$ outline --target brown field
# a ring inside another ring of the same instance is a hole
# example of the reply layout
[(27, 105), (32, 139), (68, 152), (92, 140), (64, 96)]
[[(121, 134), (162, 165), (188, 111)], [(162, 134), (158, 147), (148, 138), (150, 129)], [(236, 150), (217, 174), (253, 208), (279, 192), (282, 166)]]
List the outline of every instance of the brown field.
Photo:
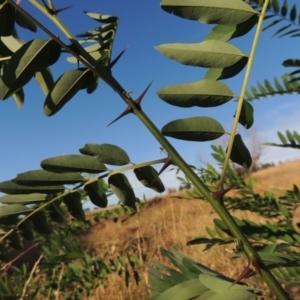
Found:
[[(168, 249), (172, 246), (197, 261), (229, 277), (236, 278), (243, 270), (247, 263), (246, 259), (232, 259), (233, 250), (231, 245), (217, 246), (203, 252), (204, 246), (186, 246), (186, 242), (198, 236), (206, 235), (206, 226), (213, 228), (213, 219), (218, 217), (208, 203), (198, 200), (186, 200), (172, 198), (180, 192), (166, 194), (149, 201), (143, 209), (136, 215), (124, 222), (109, 220), (104, 220), (94, 224), (90, 229), (80, 235), (80, 239), (85, 249), (95, 256), (103, 257), (104, 255), (113, 257), (135, 253), (139, 256), (146, 254), (145, 265), (138, 270), (142, 281), (137, 286), (133, 279), (127, 288), (124, 279), (116, 274), (109, 275), (107, 282), (96, 290), (93, 299), (122, 300), (137, 300), (146, 299), (151, 295), (146, 286), (148, 285), (147, 268), (153, 259), (167, 263), (160, 254), (160, 247)], [(253, 173), (256, 192), (263, 193), (266, 189), (277, 195), (283, 194), (288, 189), (292, 189), (293, 184), (300, 185), (300, 160), (289, 162)], [(264, 223), (266, 220), (250, 212), (235, 211), (233, 214), (238, 217), (253, 220)], [(250, 285), (267, 290), (264, 284), (260, 283), (259, 278), (255, 276), (247, 281)], [(88, 212), (87, 217), (92, 219), (94, 212)], [(300, 299), (300, 295), (294, 290), (293, 296)], [(269, 297), (273, 299), (270, 294), (266, 292)]]
[[(147, 283), (147, 267), (152, 259), (163, 261), (159, 249), (162, 247), (168, 250), (172, 246), (201, 263), (230, 277), (235, 278), (241, 273), (246, 265), (247, 261), (242, 259), (231, 260), (233, 251), (232, 246), (216, 246), (209, 250), (203, 252), (204, 246), (186, 246), (186, 242), (198, 236), (206, 235), (206, 226), (213, 228), (213, 219), (218, 217), (208, 203), (198, 200), (187, 200), (171, 198), (179, 193), (172, 193), (153, 200), (140, 212), (139, 217), (134, 217), (123, 223), (119, 222), (115, 223), (113, 221), (96, 224), (79, 238), (87, 248), (92, 249), (100, 255), (106, 253), (125, 255), (129, 253), (141, 251), (147, 254), (147, 259), (145, 263), (144, 276), (141, 276), (141, 282), (138, 287), (134, 282), (127, 288), (123, 279), (116, 275), (111, 275), (106, 286), (97, 290), (94, 299), (106, 299), (110, 300), (125, 299), (131, 300), (146, 299), (151, 295), (146, 287)], [(293, 184), (300, 185), (300, 160), (289, 162), (253, 173), (255, 191), (262, 194), (266, 189), (277, 195), (284, 194), (285, 190), (292, 189)], [(264, 223), (266, 220), (250, 212), (235, 211), (234, 216), (251, 220)], [(259, 284), (254, 277), (249, 283), (260, 288), (265, 288), (263, 284)]]

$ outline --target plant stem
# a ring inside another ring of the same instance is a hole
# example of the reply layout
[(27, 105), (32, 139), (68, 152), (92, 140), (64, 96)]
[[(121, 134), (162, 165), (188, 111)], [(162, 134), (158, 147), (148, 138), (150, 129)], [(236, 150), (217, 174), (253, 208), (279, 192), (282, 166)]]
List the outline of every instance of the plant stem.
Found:
[(220, 178), (219, 187), (222, 187), (223, 185), (231, 154), (233, 146), (235, 135), (237, 131), (238, 124), (240, 117), (244, 99), (245, 94), (249, 80), (252, 67), (259, 38), (262, 28), (264, 17), (270, 0), (265, 0), (263, 8), (260, 14), (258, 23), (253, 42), (249, 58), (243, 83), (241, 92), (239, 97), (237, 109), (232, 129), (230, 136), (229, 144), (227, 149), (227, 153), (225, 159), (222, 172)]
[[(62, 42), (41, 24), (28, 14), (12, 1), (10, 0), (10, 3), (23, 14), (30, 19), (56, 41), (65, 49), (74, 56), (87, 67), (94, 72), (119, 94), (122, 99), (131, 107), (133, 112), (141, 121), (158, 141), (170, 156), (174, 162), (190, 180), (194, 185), (210, 203), (224, 222), (234, 237), (238, 239), (239, 243), (244, 250), (250, 262), (257, 260), (261, 269), (262, 278), (278, 299), (282, 300), (289, 299), (287, 294), (260, 258), (246, 237), (237, 225), (232, 217), (222, 203), (213, 197), (212, 193), (179, 154), (153, 123), (135, 102), (114, 77), (101, 65), (90, 56), (74, 38), (65, 30), (63, 32), (67, 34), (72, 43), (78, 45), (80, 51), (80, 55), (71, 49)], [(240, 97), (239, 108), (236, 115), (235, 124), (237, 125), (240, 113), (245, 90), (243, 87), (242, 93)], [(36, 209), (40, 210), (58, 199), (58, 196), (47, 203)], [(253, 55), (252, 51), (248, 65), (252, 65)], [(247, 69), (247, 77), (249, 77), (250, 70)], [(262, 18), (260, 18), (259, 26), (261, 27)], [(246, 86), (247, 81), (245, 79), (243, 86)], [(30, 217), (33, 213), (30, 213), (25, 219)], [(22, 223), (22, 219), (17, 225), (18, 226)], [(51, 19), (52, 15), (46, 14)], [(255, 47), (251, 48), (254, 52)], [(3, 237), (7, 237), (8, 233)], [(230, 147), (232, 148), (233, 141)], [(257, 37), (255, 42), (257, 44)], [(231, 149), (227, 151), (230, 153)], [(71, 191), (63, 194), (65, 195)], [(235, 132), (236, 128), (232, 131)], [(59, 26), (61, 29), (61, 23)], [(10, 232), (14, 230), (13, 228)]]

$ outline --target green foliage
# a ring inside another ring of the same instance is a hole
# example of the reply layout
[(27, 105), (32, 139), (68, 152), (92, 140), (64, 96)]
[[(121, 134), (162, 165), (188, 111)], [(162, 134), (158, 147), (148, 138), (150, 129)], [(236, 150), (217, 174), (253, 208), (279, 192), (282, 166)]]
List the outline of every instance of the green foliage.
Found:
[(298, 149), (300, 149), (300, 136), (296, 131), (290, 132), (288, 129), (285, 134), (287, 135), (285, 135), (280, 132), (277, 133), (280, 140), (282, 144), (270, 143), (265, 143), (265, 145), (275, 146), (282, 147)]
[[(41, 163), (42, 170), (33, 170), (20, 174), (14, 179), (0, 183), (0, 191), (7, 194), (3, 198), (5, 205), (0, 207), (1, 256), (5, 258), (7, 245), (20, 250), (23, 246), (21, 237), (31, 240), (37, 236), (45, 240), (41, 270), (46, 283), (42, 286), (23, 284), (25, 279), (30, 283), (32, 279), (25, 268), (18, 271), (22, 280), (11, 283), (5, 279), (0, 281), (1, 296), (35, 297), (38, 293), (49, 298), (59, 289), (63, 291), (66, 299), (80, 299), (91, 296), (92, 292), (112, 269), (124, 277), (126, 284), (130, 283), (130, 266), (135, 282), (139, 283), (139, 275), (135, 268), (143, 262), (135, 256), (119, 257), (110, 261), (112, 268), (100, 258), (93, 258), (83, 251), (75, 237), (76, 230), (69, 235), (65, 227), (54, 230), (58, 222), (65, 226), (67, 218), (74, 222), (82, 222), (80, 226), (88, 226), (82, 206), (82, 201), (86, 194), (96, 206), (107, 207), (108, 187), (118, 197), (121, 204), (132, 209), (132, 215), (138, 211), (137, 199), (128, 178), (122, 172), (133, 170), (139, 181), (147, 187), (162, 193), (164, 187), (158, 176), (170, 163), (178, 165), (190, 182), (195, 186), (198, 198), (205, 198), (223, 219), (214, 221), (216, 233), (211, 229), (206, 229), (212, 239), (206, 240), (202, 238), (190, 243), (202, 242), (209, 245), (230, 243), (236, 238), (240, 244), (238, 254), (244, 253), (251, 264), (279, 299), (289, 299), (268, 268), (298, 266), (298, 257), (291, 257), (291, 249), (271, 248), (265, 241), (275, 243), (279, 238), (291, 246), (299, 244), (299, 237), (291, 227), (291, 212), (283, 202), (270, 200), (271, 205), (267, 213), (282, 216), (276, 225), (269, 223), (265, 225), (230, 217), (223, 187), (233, 184), (246, 185), (228, 165), (229, 159), (245, 168), (249, 168), (252, 162), (250, 153), (237, 131), (238, 122), (247, 129), (253, 125), (253, 108), (247, 100), (274, 94), (298, 91), (299, 84), (293, 74), (283, 77), (284, 87), (275, 79), (275, 88), (268, 82), (245, 94), (245, 87), (238, 98), (234, 127), (228, 132), (219, 121), (206, 116), (199, 116), (171, 121), (159, 131), (143, 111), (141, 101), (150, 86), (134, 101), (113, 76), (112, 68), (124, 52), (111, 62), (113, 44), (118, 25), (118, 17), (86, 12), (87, 17), (104, 24), (74, 37), (57, 16), (57, 12), (50, 1), (42, 6), (37, 1), (31, 2), (40, 10), (62, 31), (71, 44), (66, 45), (34, 19), (28, 16), (19, 5), (10, 0), (0, 3), (0, 57), (6, 57), (0, 63), (0, 97), (3, 101), (12, 95), (19, 107), (23, 105), (25, 94), (23, 87), (34, 77), (45, 95), (44, 113), (48, 116), (56, 114), (82, 89), (89, 94), (95, 91), (101, 78), (127, 103), (127, 108), (114, 122), (132, 112), (138, 117), (159, 142), (168, 155), (166, 159), (133, 165), (125, 151), (117, 146), (108, 144), (87, 144), (79, 150), (82, 155), (66, 155), (44, 159)], [(173, 85), (160, 89), (157, 95), (169, 104), (181, 107), (212, 107), (224, 104), (234, 98), (231, 89), (219, 80), (236, 76), (252, 59), (227, 41), (247, 34), (258, 22), (258, 29), (253, 44), (256, 44), (264, 16), (242, 0), (217, 0), (212, 3), (202, 0), (163, 0), (160, 7), (167, 12), (186, 19), (215, 25), (203, 42), (188, 44), (178, 43), (161, 45), (155, 48), (165, 56), (185, 65), (209, 68), (204, 79), (197, 82)], [(169, 258), (179, 271), (155, 262), (156, 268), (150, 268), (150, 277), (153, 290), (153, 299), (255, 299), (261, 292), (237, 283), (247, 275), (241, 274), (237, 280), (230, 279), (190, 260), (175, 250), (171, 253), (163, 249), (162, 254)], [(223, 168), (221, 175), (211, 166), (198, 177), (192, 169), (179, 155), (164, 136), (189, 141), (205, 142), (217, 139), (226, 133), (231, 136), (226, 152), (216, 146), (214, 155)], [(50, 36), (49, 40), (34, 39), (24, 43), (17, 38), (15, 23), (35, 32), (37, 25)], [(78, 64), (78, 69), (66, 70), (54, 83), (50, 68), (59, 61), (61, 52), (67, 52), (70, 56), (67, 61)], [(287, 1), (280, 7), (278, 1), (272, 0), (269, 7), (283, 19), (288, 13)], [(246, 206), (245, 201), (231, 201), (231, 208)], [(159, 174), (151, 165), (156, 163), (165, 163)], [(251, 183), (243, 192), (250, 197), (254, 197)], [(266, 213), (252, 201), (251, 209), (262, 214)], [(129, 165), (122, 169), (109, 170), (105, 164), (116, 166)], [(295, 21), (297, 14), (295, 5), (289, 15), (291, 20)], [(287, 35), (288, 27), (283, 27), (275, 33)], [(298, 66), (298, 61), (285, 61), (286, 66)], [(246, 69), (245, 84), (248, 80), (251, 64)], [(263, 243), (265, 252), (257, 248), (257, 241)], [(291, 144), (296, 143), (295, 136), (288, 134)]]

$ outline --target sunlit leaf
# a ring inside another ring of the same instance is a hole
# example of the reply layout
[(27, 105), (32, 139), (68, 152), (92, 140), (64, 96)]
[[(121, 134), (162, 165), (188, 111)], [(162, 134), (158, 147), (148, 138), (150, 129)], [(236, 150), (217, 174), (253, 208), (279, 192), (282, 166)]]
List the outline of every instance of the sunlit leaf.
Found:
[(22, 173), (17, 174), (16, 178), (12, 180), (14, 182), (18, 184), (31, 186), (48, 185), (71, 184), (73, 184), (83, 182), (84, 178), (78, 173), (57, 173), (51, 172), (44, 170), (31, 170), (33, 171), (29, 171)]
[(6, 204), (17, 203), (22, 203), (26, 204), (40, 202), (46, 201), (46, 199), (45, 195), (37, 193), (32, 193), (34, 194), (16, 195), (5, 195), (0, 198), (0, 203)]
[(197, 20), (201, 22), (210, 24), (214, 23), (221, 24), (236, 24), (244, 22), (252, 16), (259, 13), (252, 9), (249, 5), (242, 1), (236, 0), (216, 0), (212, 1), (200, 0), (162, 0), (160, 4), (163, 10), (180, 17), (192, 20)]
[(236, 134), (234, 140), (234, 142), (230, 158), (233, 162), (238, 164), (245, 168), (250, 168), (250, 167), (252, 163), (252, 159), (249, 151), (242, 140), (241, 136), (238, 134)]
[(49, 40), (47, 41), (39, 39), (35, 39), (25, 44), (18, 50), (14, 54), (9, 61), (8, 65), (0, 81), (0, 99), (5, 100), (22, 87), (27, 84), (32, 77), (39, 71), (56, 62), (60, 56), (61, 50), (60, 46), (53, 40)]
[(216, 139), (222, 136), (225, 132), (225, 131), (221, 124), (216, 120), (209, 117), (191, 117), (193, 118), (182, 119), (176, 120), (169, 123), (164, 126), (161, 131), (163, 135), (172, 137), (178, 139), (192, 141), (208, 141)]
[(41, 167), (45, 170), (52, 172), (79, 172), (94, 173), (98, 173), (103, 172), (107, 170), (103, 163), (97, 159), (89, 156), (83, 155), (61, 155), (63, 156), (58, 156), (46, 159), (41, 162)]
[(49, 68), (45, 68), (45, 69), (35, 73), (34, 77), (37, 82), (41, 88), (46, 97), (50, 91), (53, 87), (54, 85), (54, 81), (52, 75), (52, 74)]
[(108, 202), (106, 194), (106, 188), (105, 190), (106, 183), (102, 180), (104, 179), (100, 179), (97, 181), (92, 183), (85, 186), (84, 189), (87, 192), (90, 199), (93, 204), (99, 207), (107, 207)]
[(212, 107), (221, 105), (231, 100), (234, 96), (233, 92), (229, 88), (228, 86), (223, 83), (213, 80), (206, 79), (196, 82), (183, 84), (179, 84), (168, 86), (157, 91), (158, 96), (169, 104), (181, 107), (191, 107), (195, 106), (202, 107)]
[(32, 209), (25, 206), (21, 204), (12, 204), (8, 205), (0, 206), (0, 218), (6, 217), (9, 216), (25, 214), (26, 214), (33, 210)]
[(118, 17), (110, 15), (107, 15), (95, 13), (85, 11), (85, 14), (91, 18), (97, 21), (104, 23), (109, 23), (116, 22), (120, 19)]
[(93, 72), (86, 68), (84, 69), (71, 70), (64, 73), (55, 83), (52, 89), (46, 98), (44, 105), (44, 112), (46, 116), (51, 116), (58, 112), (66, 103), (74, 97), (79, 90), (87, 88), (94, 77)]
[(110, 144), (85, 144), (83, 148), (79, 149), (80, 153), (87, 155), (93, 156), (97, 156), (98, 160), (99, 160), (103, 163), (113, 165), (119, 165), (119, 166), (127, 164), (130, 162), (130, 159), (126, 152), (121, 148), (117, 146)]
[(143, 167), (134, 169), (134, 172), (138, 180), (145, 186), (152, 189), (157, 192), (161, 193), (165, 191), (165, 188), (162, 181), (161, 180), (158, 176), (158, 172), (151, 166), (147, 166)]
[(124, 174), (117, 174), (113, 175), (108, 178), (108, 182), (113, 192), (115, 193), (119, 200), (122, 204), (130, 207), (135, 208), (136, 198), (133, 190), (127, 178)]
[(201, 67), (210, 68), (225, 68), (231, 66), (235, 64), (239, 61), (247, 56), (241, 52), (238, 48), (228, 43), (222, 41), (214, 40), (206, 40), (200, 43), (190, 44), (182, 44), (178, 43), (172, 44), (163, 44), (154, 48), (167, 57), (185, 65), (197, 66)]
[(23, 89), (21, 88), (12, 95), (14, 99), (16, 104), (19, 109), (23, 107), (25, 95)]

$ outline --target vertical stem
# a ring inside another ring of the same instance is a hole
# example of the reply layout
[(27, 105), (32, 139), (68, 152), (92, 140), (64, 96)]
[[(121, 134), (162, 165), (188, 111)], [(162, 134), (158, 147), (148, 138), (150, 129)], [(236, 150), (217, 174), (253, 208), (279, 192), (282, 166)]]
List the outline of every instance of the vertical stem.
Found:
[(238, 103), (237, 109), (230, 137), (229, 146), (228, 144), (227, 153), (225, 159), (221, 176), (219, 186), (222, 186), (225, 178), (226, 172), (229, 162), (230, 156), (232, 151), (234, 140), (238, 125), (239, 120), (241, 113), (243, 102), (250, 75), (253, 64), (255, 54), (259, 38), (262, 28), (264, 17), (270, 0), (265, 0), (263, 8), (260, 15), (255, 35), (250, 54), (242, 87), (241, 93), (239, 98)]

